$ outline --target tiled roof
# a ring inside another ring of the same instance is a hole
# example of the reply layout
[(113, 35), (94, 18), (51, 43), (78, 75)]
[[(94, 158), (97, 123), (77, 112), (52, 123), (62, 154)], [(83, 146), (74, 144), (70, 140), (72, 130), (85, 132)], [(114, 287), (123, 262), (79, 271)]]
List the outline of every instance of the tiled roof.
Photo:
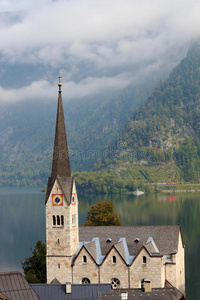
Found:
[(125, 248), (124, 250), (124, 245), (123, 241), (120, 241), (120, 242), (114, 245), (117, 250), (121, 256), (125, 259), (126, 257)]
[(30, 300), (39, 300), (38, 296), (28, 283), (20, 272), (10, 272), (6, 273), (0, 273), (0, 292), (2, 296), (0, 294), (0, 299), (8, 300), (17, 300), (21, 299)]
[[(149, 245), (147, 244), (149, 251), (153, 251), (152, 255), (153, 254), (168, 255), (166, 254), (176, 253), (178, 249), (178, 239), (180, 230), (180, 226), (134, 226), (130, 227), (126, 226), (91, 226), (89, 227), (85, 226), (79, 228), (79, 238), (81, 242), (91, 241), (94, 237), (98, 237), (100, 241), (101, 251), (102, 255), (106, 255), (114, 244), (118, 248), (119, 252), (123, 255), (124, 251), (121, 245), (118, 244), (121, 238), (125, 238), (130, 256), (136, 256), (140, 250), (147, 242), (149, 240)], [(137, 237), (140, 241), (134, 241)], [(107, 242), (109, 237), (112, 241)], [(148, 239), (151, 237), (151, 240)]]
[(146, 244), (144, 246), (148, 252), (152, 255), (156, 255), (160, 254), (158, 249), (152, 237), (148, 237), (150, 238), (148, 239)]
[(153, 291), (149, 292), (144, 292), (139, 289), (118, 290), (111, 290), (111, 292), (103, 294), (101, 299), (104, 300), (111, 300), (109, 299), (116, 300), (120, 300), (121, 298), (121, 292), (127, 292), (128, 294), (127, 300), (181, 300), (185, 299), (184, 296), (178, 289), (174, 288), (156, 288), (151, 290)]
[(95, 241), (91, 241), (93, 242), (84, 245), (87, 250), (96, 262), (97, 259), (97, 254), (96, 243)]
[(73, 291), (69, 294), (66, 294), (66, 287), (64, 284), (60, 285), (42, 284), (31, 284), (32, 287), (39, 296), (41, 300), (73, 300), (81, 300), (85, 299), (90, 300), (100, 300), (99, 295), (102, 295), (102, 293), (108, 293), (111, 289), (111, 285), (109, 284), (90, 284), (86, 285), (82, 284), (78, 285), (74, 284), (71, 285), (71, 291)]

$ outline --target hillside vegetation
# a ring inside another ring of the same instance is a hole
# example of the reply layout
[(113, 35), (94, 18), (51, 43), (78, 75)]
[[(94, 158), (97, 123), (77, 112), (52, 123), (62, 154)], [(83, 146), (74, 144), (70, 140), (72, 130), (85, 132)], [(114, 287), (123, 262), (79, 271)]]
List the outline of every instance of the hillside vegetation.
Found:
[[(182, 182), (200, 183), (200, 177), (200, 48), (197, 43), (189, 51), (187, 56), (171, 73), (168, 79), (158, 84), (157, 88), (153, 91), (155, 83), (148, 78), (142, 82), (136, 83), (120, 91), (88, 99), (83, 99), (64, 103), (66, 125), (72, 170), (75, 174), (78, 187), (97, 192), (112, 193), (123, 191), (130, 191), (145, 184), (163, 182)], [(35, 184), (44, 185), (51, 171), (51, 167), (57, 103), (56, 99), (50, 103), (43, 103), (37, 102), (13, 104), (1, 107), (0, 118), (0, 185), (31, 185)]]
[[(56, 120), (57, 102), (57, 93), (55, 89), (55, 95), (54, 100), (46, 102), (39, 101), (31, 102), (22, 102), (0, 106), (0, 186), (15, 185), (44, 185), (50, 175), (51, 169), (54, 137)], [(65, 96), (63, 93), (63, 103), (72, 171), (87, 171), (91, 169), (96, 161), (101, 156), (103, 152), (115, 139), (129, 117), (132, 111), (137, 107), (139, 103), (143, 102), (154, 87), (154, 82), (150, 81), (131, 85), (124, 89), (104, 94), (100, 96), (65, 102)]]
[(120, 173), (122, 178), (125, 177), (127, 172), (140, 181), (141, 174), (143, 181), (155, 182), (178, 181), (183, 181), (199, 182), (200, 176), (200, 94), (200, 54), (198, 45), (195, 45), (189, 52), (187, 56), (173, 71), (167, 80), (159, 84), (146, 103), (135, 110), (126, 124), (123, 130), (118, 136), (116, 141), (103, 158), (98, 161), (95, 166), (95, 170), (105, 169), (110, 172), (115, 173)]

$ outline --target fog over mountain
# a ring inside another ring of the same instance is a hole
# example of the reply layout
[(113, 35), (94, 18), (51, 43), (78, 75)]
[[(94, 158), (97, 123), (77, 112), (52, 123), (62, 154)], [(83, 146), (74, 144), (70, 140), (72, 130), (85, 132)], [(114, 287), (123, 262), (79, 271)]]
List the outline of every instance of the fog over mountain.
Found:
[(54, 99), (57, 77), (60, 72), (63, 78), (63, 91), (66, 99), (73, 99), (95, 95), (99, 93), (123, 88), (130, 84), (140, 81), (149, 74), (157, 81), (159, 76), (164, 76), (186, 55), (189, 44), (199, 36), (200, 30), (200, 21), (198, 13), (200, 8), (200, 4), (194, 0), (171, 1), (145, 0), (138, 1), (134, 0), (90, 0), (52, 1), (48, 0), (38, 1), (29, 0), (25, 1), (3, 0), (0, 5), (0, 102), (27, 101), (33, 99)]

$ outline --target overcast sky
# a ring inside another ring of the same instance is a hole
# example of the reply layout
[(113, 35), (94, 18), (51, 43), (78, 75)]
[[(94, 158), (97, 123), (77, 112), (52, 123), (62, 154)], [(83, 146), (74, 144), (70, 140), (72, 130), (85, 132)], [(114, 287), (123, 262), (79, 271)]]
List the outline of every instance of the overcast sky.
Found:
[(6, 89), (1, 82), (2, 77), (8, 67), (17, 67), (20, 75), (20, 69), (29, 66), (46, 70), (51, 70), (57, 73), (61, 72), (63, 77), (63, 89), (66, 93), (65, 97), (73, 98), (90, 95), (103, 89), (124, 87), (142, 73), (155, 71), (163, 66), (174, 66), (183, 56), (190, 42), (200, 36), (200, 2), (195, 0), (104, 0), (23, 0), (0, 0), (0, 62), (5, 68), (0, 68), (0, 101), (14, 101), (42, 97), (51, 98), (58, 80), (45, 73), (38, 72), (38, 77), (31, 78), (31, 71), (28, 86)]

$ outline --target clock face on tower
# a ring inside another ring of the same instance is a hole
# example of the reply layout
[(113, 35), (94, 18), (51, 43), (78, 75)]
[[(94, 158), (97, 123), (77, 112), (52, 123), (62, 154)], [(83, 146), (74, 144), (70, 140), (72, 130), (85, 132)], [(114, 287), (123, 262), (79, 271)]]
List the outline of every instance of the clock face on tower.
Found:
[(72, 199), (71, 204), (74, 205), (76, 204), (75, 194), (76, 195), (75, 193), (72, 193)]
[(53, 194), (52, 197), (52, 205), (55, 206), (62, 206), (63, 204), (63, 195), (61, 194)]

